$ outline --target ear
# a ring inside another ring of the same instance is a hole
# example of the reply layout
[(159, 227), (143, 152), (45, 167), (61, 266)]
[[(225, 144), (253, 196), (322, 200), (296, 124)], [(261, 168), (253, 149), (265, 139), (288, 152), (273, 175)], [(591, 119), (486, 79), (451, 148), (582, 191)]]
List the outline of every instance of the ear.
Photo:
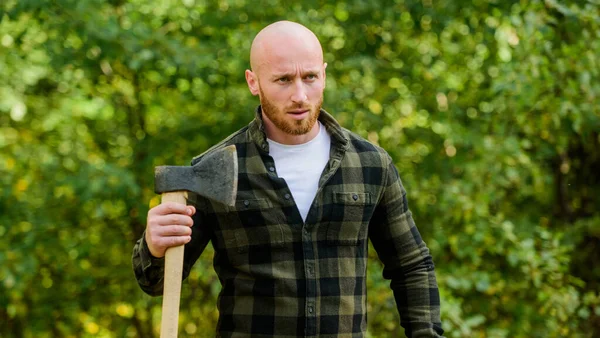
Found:
[(324, 63), (323, 66), (323, 88), (327, 87), (326, 86), (326, 69), (328, 64), (326, 63)]
[(246, 70), (245, 73), (245, 77), (250, 91), (252, 95), (257, 96), (259, 93), (259, 84), (258, 79), (255, 73), (250, 70)]

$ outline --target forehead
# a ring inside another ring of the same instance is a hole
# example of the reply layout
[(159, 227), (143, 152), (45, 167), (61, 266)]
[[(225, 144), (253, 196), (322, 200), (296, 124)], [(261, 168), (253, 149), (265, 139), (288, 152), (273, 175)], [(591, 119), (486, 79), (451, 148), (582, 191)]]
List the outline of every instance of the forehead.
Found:
[(287, 74), (299, 72), (318, 71), (321, 69), (322, 63), (317, 61), (313, 59), (293, 58), (276, 58), (271, 62), (265, 63), (262, 68), (265, 72), (273, 74), (280, 74), (284, 73)]
[(320, 45), (316, 45), (310, 41), (299, 39), (274, 39), (263, 45), (261, 49), (260, 68), (265, 71), (272, 72), (288, 72), (300, 68), (300, 70), (318, 70), (323, 64), (323, 59), (322, 52)]

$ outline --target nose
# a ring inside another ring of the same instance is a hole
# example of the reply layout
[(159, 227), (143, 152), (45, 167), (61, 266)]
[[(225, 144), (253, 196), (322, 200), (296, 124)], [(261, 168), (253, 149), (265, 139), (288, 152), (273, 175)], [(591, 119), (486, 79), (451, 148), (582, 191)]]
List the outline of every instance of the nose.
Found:
[(300, 79), (299, 81), (295, 81), (293, 88), (293, 92), (291, 98), (292, 102), (296, 104), (303, 104), (308, 98), (306, 93), (306, 89), (304, 88), (304, 84)]

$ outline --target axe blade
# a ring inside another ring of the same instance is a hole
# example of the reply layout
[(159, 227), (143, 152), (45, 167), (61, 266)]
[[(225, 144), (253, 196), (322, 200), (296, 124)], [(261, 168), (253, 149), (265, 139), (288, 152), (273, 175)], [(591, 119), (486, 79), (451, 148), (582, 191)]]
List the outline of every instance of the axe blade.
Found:
[(200, 159), (197, 163), (192, 166), (159, 166), (155, 168), (155, 193), (160, 194), (167, 192), (182, 191), (189, 191), (210, 199), (230, 206), (234, 206), (237, 192), (237, 183), (238, 171), (237, 154), (235, 144), (221, 149), (211, 152)]

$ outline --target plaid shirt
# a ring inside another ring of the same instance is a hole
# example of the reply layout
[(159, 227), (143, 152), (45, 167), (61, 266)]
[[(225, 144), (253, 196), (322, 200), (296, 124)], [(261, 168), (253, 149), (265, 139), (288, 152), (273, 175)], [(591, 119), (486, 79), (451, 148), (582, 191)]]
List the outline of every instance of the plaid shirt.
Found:
[[(222, 285), (217, 305), (220, 315), (217, 327), (217, 337), (364, 337), (367, 329), (367, 297), (366, 282), (368, 237), (384, 265), (383, 276), (390, 281), (403, 327), (408, 337), (440, 337), (443, 333), (440, 320), (440, 301), (432, 258), (415, 225), (407, 204), (406, 194), (391, 158), (385, 151), (343, 128), (327, 113), (322, 110), (319, 119), (331, 136), (330, 159), (321, 175), (317, 192), (304, 223), (285, 180), (278, 177), (266, 137), (259, 106), (255, 120), (206, 152), (234, 144), (237, 150), (239, 169), (237, 202), (233, 208), (196, 196), (191, 198), (198, 210), (194, 217), (192, 240), (185, 246), (184, 279), (210, 240), (215, 250), (214, 267)], [(142, 289), (150, 295), (160, 295), (162, 291), (164, 260), (152, 257), (142, 236), (133, 249), (133, 264), (136, 277)], [(200, 154), (192, 163), (203, 160)]]

